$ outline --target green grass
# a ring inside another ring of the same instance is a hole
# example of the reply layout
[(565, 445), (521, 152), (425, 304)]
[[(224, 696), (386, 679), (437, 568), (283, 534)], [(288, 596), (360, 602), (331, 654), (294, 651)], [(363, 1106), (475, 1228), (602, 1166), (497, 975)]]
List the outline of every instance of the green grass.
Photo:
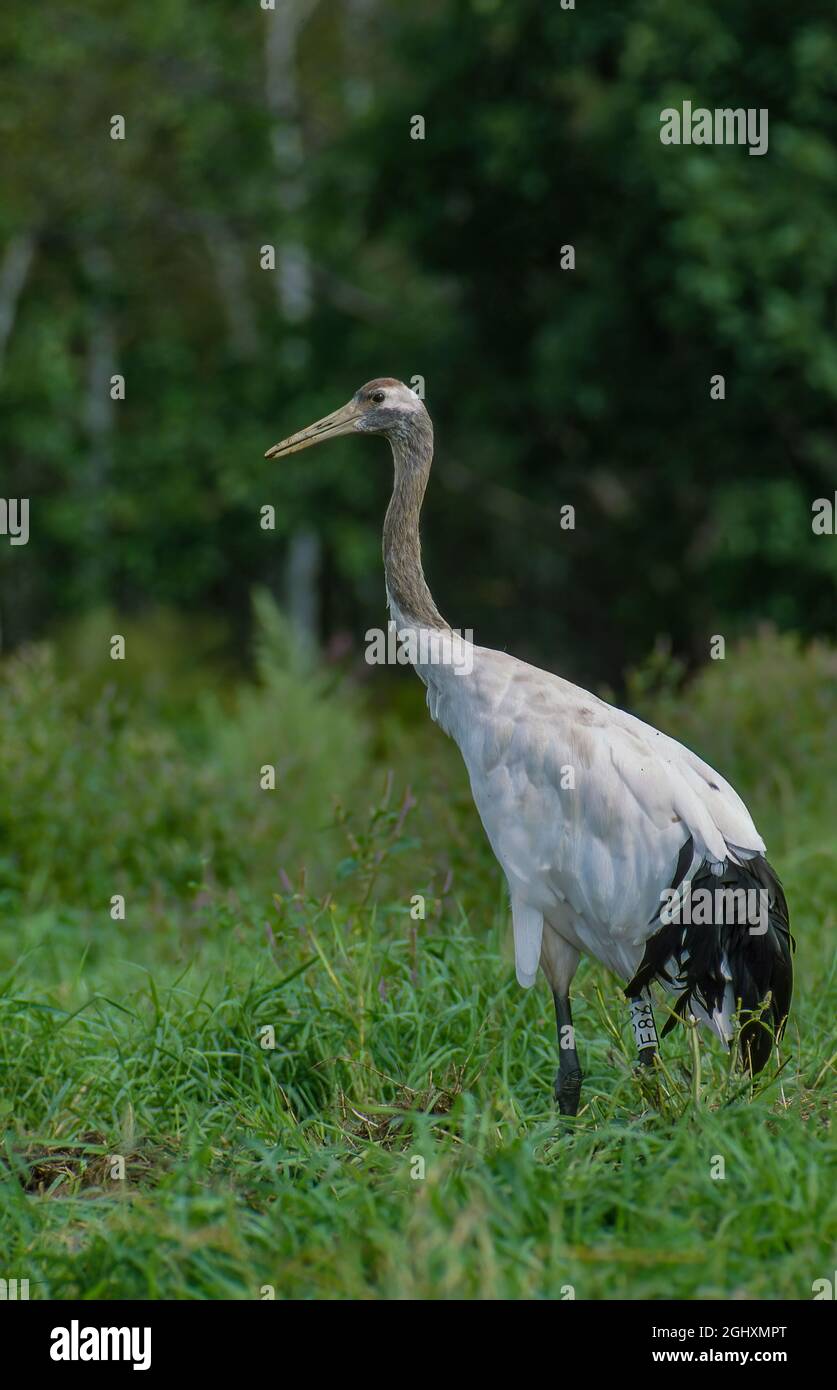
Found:
[[(561, 1121), (553, 1110), (554, 1026), (545, 985), (524, 994), (514, 980), (502, 883), (480, 832), (454, 748), (436, 730), (381, 724), (322, 673), (291, 665), (275, 631), (252, 688), (162, 710), (141, 671), (87, 670), (77, 685), (40, 653), (6, 665), (0, 690), (3, 849), (0, 853), (0, 1242), (3, 1277), (29, 1278), (32, 1297), (259, 1298), (267, 1285), (280, 1297), (510, 1298), (811, 1298), (811, 1284), (835, 1269), (834, 1084), (835, 652), (768, 636), (741, 648), (678, 694), (641, 672), (631, 682), (636, 703), (719, 765), (749, 800), (787, 889), (797, 941), (797, 998), (781, 1061), (749, 1088), (714, 1041), (679, 1028), (666, 1042), (657, 1094), (635, 1077), (626, 1011), (617, 982), (589, 961), (577, 975), (575, 1013), (586, 1086), (578, 1119)], [(258, 767), (270, 761), (285, 769), (275, 794), (257, 790)], [(125, 896), (126, 920), (111, 920), (110, 897)], [(415, 894), (426, 897), (425, 920), (409, 915)]]

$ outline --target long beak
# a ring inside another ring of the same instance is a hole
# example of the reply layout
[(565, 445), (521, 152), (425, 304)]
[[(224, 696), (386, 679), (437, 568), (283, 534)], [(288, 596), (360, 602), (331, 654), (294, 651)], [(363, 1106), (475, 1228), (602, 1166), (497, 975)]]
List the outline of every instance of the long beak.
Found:
[(266, 451), (265, 458), (273, 458), (289, 455), (325, 440), (351, 433), (361, 412), (355, 402), (351, 401), (342, 407), (301, 431), (276, 444)]

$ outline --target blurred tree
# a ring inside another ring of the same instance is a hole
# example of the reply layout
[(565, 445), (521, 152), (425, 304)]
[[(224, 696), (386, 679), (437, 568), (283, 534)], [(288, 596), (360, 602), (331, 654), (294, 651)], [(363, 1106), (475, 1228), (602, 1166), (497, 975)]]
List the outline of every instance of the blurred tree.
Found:
[[(705, 657), (712, 632), (732, 634), (764, 617), (809, 632), (834, 629), (837, 545), (811, 532), (811, 502), (834, 488), (836, 159), (834, 144), (837, 35), (832, 4), (704, 0), (688, 8), (651, 0), (566, 10), (534, 0), (430, 0), (418, 10), (404, 0), (277, 0), (276, 12), (227, 0), (165, 0), (153, 7), (87, 2), (0, 18), (0, 157), (4, 195), (0, 209), (0, 494), (31, 497), (29, 546), (0, 545), (0, 615), (8, 644), (97, 603), (135, 609), (151, 603), (225, 612), (235, 635), (247, 630), (250, 588), (263, 581), (278, 593), (306, 535), (320, 538), (322, 631), (362, 632), (383, 617), (378, 531), (390, 478), (383, 444), (380, 469), (346, 443), (278, 471), (261, 457), (266, 444), (334, 406), (374, 374), (424, 375), (441, 445), (426, 512), (427, 571), (450, 621), (582, 679), (615, 679), (665, 632), (685, 659)], [(767, 108), (770, 144), (761, 158), (740, 147), (662, 146), (659, 112), (686, 99), (702, 105)], [(260, 530), (259, 507), (274, 504), (278, 530)], [(124, 375), (127, 398), (113, 402), (103, 383)], [(277, 269), (261, 269), (260, 247), (277, 246)], [(559, 528), (562, 504), (575, 506), (575, 530)], [(725, 400), (710, 399), (710, 378), (725, 376)], [(125, 117), (125, 140), (110, 138), (114, 114)], [(410, 138), (415, 114), (427, 124), (423, 141)], [(562, 247), (573, 246), (575, 269), (562, 269)]]
[[(834, 409), (837, 396), (837, 263), (835, 115), (837, 37), (832, 6), (716, 0), (685, 8), (650, 0), (573, 12), (527, 0), (511, 8), (485, 0), (451, 0), (399, 27), (387, 48), (396, 54), (381, 112), (361, 141), (353, 130), (334, 158), (323, 201), (335, 203), (347, 178), (368, 218), (352, 239), (384, 238), (434, 283), (426, 298), (437, 323), (416, 333), (432, 402), (444, 425), (429, 532), (435, 583), (453, 620), (476, 621), (487, 639), (578, 665), (588, 675), (620, 668), (664, 631), (690, 656), (705, 659), (713, 630), (733, 631), (763, 617), (808, 630), (834, 630), (837, 550), (811, 533), (811, 502), (834, 486)], [(688, 99), (696, 105), (768, 108), (769, 154), (754, 158), (742, 147), (673, 147), (660, 144), (660, 111)], [(568, 500), (577, 508), (576, 532), (558, 529), (557, 506)], [(427, 138), (410, 146), (407, 131), (413, 111), (425, 115)], [(726, 399), (710, 399), (710, 380), (725, 376)], [(561, 270), (561, 247), (575, 249), (575, 270)], [(438, 300), (447, 288), (451, 306), (440, 322)], [(469, 497), (440, 495), (439, 484)]]

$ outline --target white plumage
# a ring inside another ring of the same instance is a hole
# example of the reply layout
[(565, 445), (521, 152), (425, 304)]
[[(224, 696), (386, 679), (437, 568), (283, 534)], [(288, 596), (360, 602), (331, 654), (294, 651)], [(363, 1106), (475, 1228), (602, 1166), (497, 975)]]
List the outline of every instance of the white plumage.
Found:
[[(553, 991), (560, 1047), (556, 1097), (563, 1112), (576, 1113), (582, 1079), (572, 1030), (569, 988), (582, 953), (593, 956), (625, 982), (641, 1061), (652, 1061), (657, 1043), (648, 987), (655, 978), (677, 995), (676, 1012), (692, 1012), (728, 1043), (736, 1007), (741, 1002), (743, 1059), (753, 1072), (763, 1067), (788, 1015), (792, 983), (790, 934), (785, 899), (748, 810), (734, 789), (698, 756), (668, 736), (570, 683), (504, 653), (476, 646), (453, 632), (434, 604), (420, 564), (419, 515), (433, 455), (433, 427), (422, 402), (402, 382), (382, 377), (361, 388), (346, 406), (268, 450), (268, 457), (290, 454), (328, 438), (355, 432), (386, 435), (391, 445), (395, 469), (393, 493), (384, 526), (384, 559), (389, 610), (426, 686), (430, 714), (461, 749), (483, 826), (509, 885), (518, 981), (529, 988), (541, 967)], [(698, 926), (660, 915), (664, 896), (675, 891), (683, 902), (695, 883), (709, 881), (757, 889), (770, 903), (763, 927), (728, 919), (721, 908)]]
[[(524, 988), (533, 985), (541, 963), (553, 989), (565, 994), (581, 954), (591, 955), (624, 980), (634, 977), (648, 940), (656, 932), (662, 895), (670, 888), (680, 849), (690, 835), (694, 843), (693, 857), (682, 882), (685, 887), (703, 863), (719, 868), (751, 858), (765, 848), (746, 806), (730, 784), (691, 751), (653, 727), (559, 677), (505, 653), (465, 643), (457, 664), (415, 665), (425, 684), (430, 715), (460, 748), (468, 771), (473, 797), (491, 846), (506, 876), (511, 898), (517, 979)], [(727, 1042), (735, 1003), (729, 983), (722, 1016), (709, 1017), (696, 1000), (695, 1011)], [(389, 602), (399, 633), (415, 626)], [(559, 938), (542, 949), (544, 930)], [(683, 988), (676, 971), (671, 988)]]

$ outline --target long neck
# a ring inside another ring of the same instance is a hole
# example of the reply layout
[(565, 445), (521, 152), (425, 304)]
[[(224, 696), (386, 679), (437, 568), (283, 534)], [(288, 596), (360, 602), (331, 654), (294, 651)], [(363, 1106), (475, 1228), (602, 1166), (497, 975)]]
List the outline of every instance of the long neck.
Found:
[(423, 574), (419, 530), (419, 518), (433, 455), (433, 430), (428, 417), (418, 415), (389, 436), (394, 458), (394, 486), (383, 529), (383, 555), (387, 590), (391, 604), (403, 619), (420, 626), (447, 630), (448, 625), (438, 612)]

